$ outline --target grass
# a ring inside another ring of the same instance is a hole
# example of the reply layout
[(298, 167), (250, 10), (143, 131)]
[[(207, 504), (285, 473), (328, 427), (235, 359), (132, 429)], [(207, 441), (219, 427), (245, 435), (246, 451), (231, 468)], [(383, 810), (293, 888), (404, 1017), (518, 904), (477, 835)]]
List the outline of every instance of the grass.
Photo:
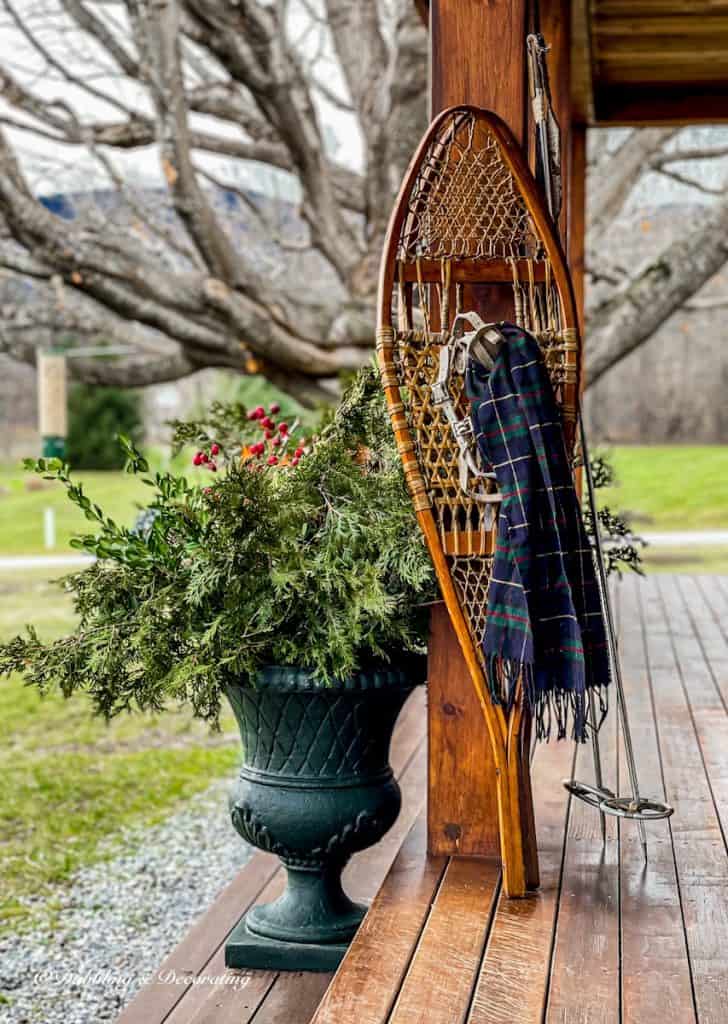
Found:
[[(63, 486), (57, 483), (43, 480), (14, 467), (0, 468), (0, 555), (45, 554), (43, 526), (44, 509), (51, 508), (55, 511), (56, 531), (56, 553), (69, 551), (69, 542), (74, 533), (85, 532), (88, 525), (82, 513), (68, 501)], [(89, 496), (100, 504), (104, 511), (118, 522), (132, 525), (140, 505), (149, 500), (149, 489), (138, 479), (120, 472), (80, 472), (77, 477), (83, 484)]]
[[(0, 556), (60, 553), (70, 553), (69, 542), (76, 533), (86, 533), (89, 525), (80, 510), (68, 500), (64, 486), (26, 471), (19, 465), (0, 466)], [(142, 482), (142, 478), (119, 471), (81, 471), (72, 473), (90, 498), (100, 505), (104, 513), (121, 525), (132, 526), (140, 509), (150, 502), (153, 491)], [(145, 452), (150, 464), (150, 474), (171, 469), (203, 483), (209, 483), (209, 472), (190, 466), (190, 452), (182, 452), (172, 461), (160, 448)], [(43, 517), (46, 507), (55, 511), (56, 543), (52, 553), (44, 547)]]
[(701, 530), (713, 528), (728, 528), (728, 446), (633, 446), (615, 448), (607, 453), (616, 471), (618, 487), (600, 492), (602, 500), (631, 515), (636, 530)]
[[(0, 715), (4, 737), (0, 753), (0, 776), (3, 780), (0, 814), (0, 932), (19, 929), (39, 920), (52, 921), (59, 890), (80, 867), (111, 854), (122, 828), (150, 825), (169, 815), (191, 795), (207, 787), (214, 778), (234, 773), (238, 743), (230, 718), (223, 723), (223, 735), (215, 735), (185, 712), (172, 711), (162, 716), (139, 715), (120, 718), (108, 725), (91, 714), (86, 700), (80, 695), (66, 701), (53, 695), (43, 698), (16, 678), (0, 681)], [(41, 573), (24, 574), (22, 578), (0, 573), (0, 636), (7, 639), (31, 619), (46, 638), (61, 634), (73, 625), (73, 611), (66, 596), (50, 585)]]

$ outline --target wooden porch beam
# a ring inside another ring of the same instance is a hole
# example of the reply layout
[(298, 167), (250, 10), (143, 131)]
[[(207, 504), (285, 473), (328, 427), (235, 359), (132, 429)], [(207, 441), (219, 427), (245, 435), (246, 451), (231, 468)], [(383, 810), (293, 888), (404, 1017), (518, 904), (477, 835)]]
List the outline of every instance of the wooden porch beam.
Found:
[(571, 72), (572, 120), (576, 123), (593, 123), (594, 115), (594, 77), (595, 71), (591, 29), (591, 5), (589, 0), (571, 0)]
[(631, 83), (625, 86), (611, 84), (597, 87), (592, 122), (598, 125), (657, 126), (728, 123), (728, 83), (711, 86), (692, 85), (688, 84), (657, 86), (653, 84)]

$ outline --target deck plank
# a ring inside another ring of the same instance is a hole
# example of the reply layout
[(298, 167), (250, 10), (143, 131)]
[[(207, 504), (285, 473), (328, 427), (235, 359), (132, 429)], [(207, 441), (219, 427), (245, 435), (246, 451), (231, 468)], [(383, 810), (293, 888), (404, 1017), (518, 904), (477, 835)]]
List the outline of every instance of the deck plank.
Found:
[(536, 814), (541, 883), (540, 891), (522, 900), (509, 900), (501, 893), (491, 929), (467, 1024), (541, 1024), (543, 1004), (550, 971), (552, 945), (558, 907), (564, 846), (564, 835), (569, 798), (561, 780), (570, 776), (574, 753), (571, 743), (550, 743), (537, 747), (532, 774)]
[[(462, 1024), (469, 1008), (500, 887), (500, 863), (492, 859), (450, 858), (432, 909), (423, 929), (414, 960), (400, 991), (388, 1024)], [(351, 1017), (352, 1024), (358, 1024), (359, 1017)]]
[(439, 886), (447, 863), (445, 856), (426, 857), (426, 819), (423, 811), (409, 834), (372, 906), (372, 911), (364, 920), (341, 967), (335, 976), (311, 1024), (383, 1024), (388, 1018)]
[[(622, 952), (622, 1010), (624, 1021), (642, 1024), (661, 1024), (669, 1019), (694, 1024), (696, 1020), (678, 880), (676, 871), (671, 822), (667, 820), (646, 824), (649, 860), (645, 866), (635, 822), (620, 822), (620, 885)], [(660, 755), (650, 693), (645, 642), (640, 614), (637, 578), (624, 579), (620, 587), (620, 639), (625, 689), (642, 795), (665, 799)], [(622, 792), (627, 792), (628, 784), (623, 747), (620, 743), (620, 784)]]
[[(163, 962), (155, 973), (155, 980), (139, 992), (117, 1019), (116, 1024), (150, 1024), (165, 1021), (177, 1005), (188, 995), (192, 982), (203, 973), (210, 960), (210, 954), (224, 942), (243, 911), (257, 900), (275, 874), (280, 870), (277, 858), (257, 851), (205, 913), (193, 926), (180, 943)], [(172, 978), (189, 979), (190, 986), (173, 982)]]
[(293, 1024), (297, 1021), (308, 1023), (321, 1001), (330, 983), (332, 975), (327, 973), (316, 973), (280, 972), (264, 1001), (257, 1010), (254, 1019), (254, 1024)]
[[(620, 965), (618, 832), (615, 818), (606, 818), (607, 841), (602, 843), (598, 811), (573, 798), (570, 805), (563, 874), (550, 982), (544, 1019), (545, 1024), (614, 1024), (620, 1019), (619, 1002)], [(612, 709), (600, 731), (604, 784), (615, 791), (617, 784), (616, 717)], [(576, 777), (583, 782), (594, 783), (594, 772), (591, 744), (579, 745), (576, 756)]]
[[(704, 699), (711, 703), (715, 687), (705, 673), (701, 652), (674, 577), (648, 578), (639, 589), (644, 611), (652, 693), (659, 736), (667, 800), (674, 806), (673, 838), (698, 1017), (701, 1024), (724, 1024), (728, 1002), (728, 972), (724, 955), (728, 944), (728, 860), (693, 712)], [(704, 740), (707, 724), (700, 726)]]

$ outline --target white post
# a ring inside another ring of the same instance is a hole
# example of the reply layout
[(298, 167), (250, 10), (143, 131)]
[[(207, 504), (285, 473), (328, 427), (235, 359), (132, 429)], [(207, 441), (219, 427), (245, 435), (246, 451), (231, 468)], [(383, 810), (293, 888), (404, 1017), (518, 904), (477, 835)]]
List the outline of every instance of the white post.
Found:
[(44, 538), (45, 548), (49, 550), (55, 548), (56, 542), (55, 511), (51, 506), (44, 509)]

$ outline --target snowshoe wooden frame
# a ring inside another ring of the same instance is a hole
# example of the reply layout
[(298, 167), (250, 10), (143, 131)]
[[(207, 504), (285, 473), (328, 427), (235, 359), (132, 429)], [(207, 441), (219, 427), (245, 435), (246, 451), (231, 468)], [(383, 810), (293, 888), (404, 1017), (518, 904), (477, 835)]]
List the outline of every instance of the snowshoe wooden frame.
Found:
[[(492, 704), (480, 649), (495, 531), (490, 525), (493, 513), (458, 487), (457, 444), (440, 408), (431, 400), (441, 346), (449, 340), (453, 318), (462, 313), (463, 286), (504, 284), (513, 286), (513, 320), (530, 329), (541, 343), (562, 411), (568, 445), (574, 445), (578, 402), (580, 347), (573, 290), (566, 260), (540, 191), (510, 130), (496, 114), (473, 106), (457, 106), (444, 111), (431, 124), (409, 165), (393, 211), (385, 242), (379, 280), (377, 350), (386, 398), (410, 493), (485, 721), (493, 752), (504, 891), (508, 897), (521, 897), (539, 884), (530, 778), (531, 714), (520, 698), (511, 710)], [(456, 381), (451, 394), (459, 415), (467, 416), (467, 401)], [(439, 331), (433, 331), (431, 321), (439, 316)]]

